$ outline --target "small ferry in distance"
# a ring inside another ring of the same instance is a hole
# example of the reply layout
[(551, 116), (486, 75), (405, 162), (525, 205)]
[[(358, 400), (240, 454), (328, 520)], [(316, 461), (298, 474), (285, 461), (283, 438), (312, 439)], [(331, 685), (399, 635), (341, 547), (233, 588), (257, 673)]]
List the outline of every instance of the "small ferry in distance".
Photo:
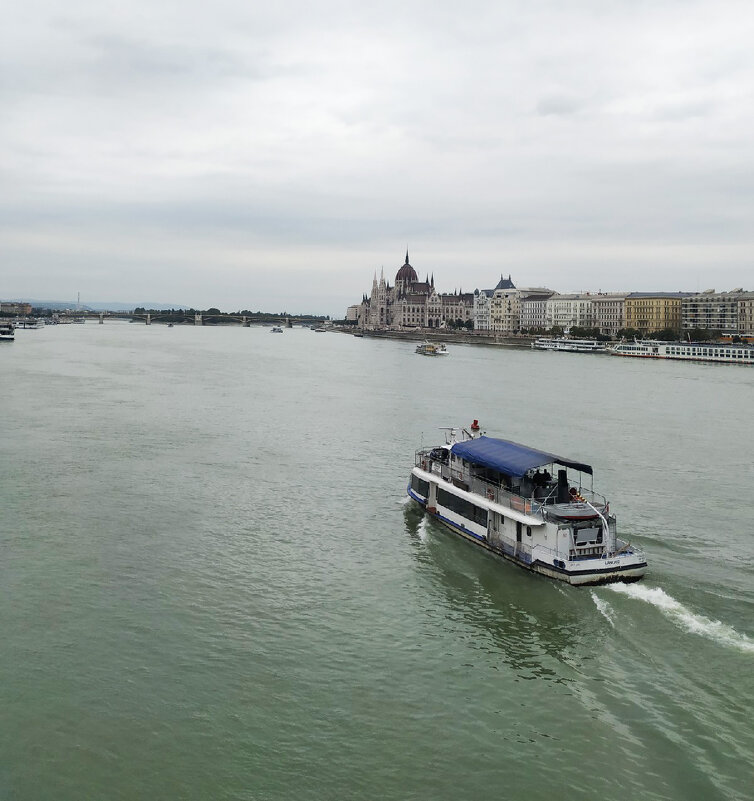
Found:
[(35, 318), (18, 318), (15, 323), (15, 328), (30, 329), (40, 329), (44, 328), (44, 324), (41, 319)]
[(15, 337), (15, 330), (14, 326), (12, 322), (2, 322), (0, 325), (0, 341), (14, 341)]
[(754, 365), (754, 345), (719, 343), (671, 342), (648, 340), (637, 340), (633, 342), (621, 342), (609, 348), (611, 355), (620, 356), (712, 362)]
[(446, 429), (445, 444), (417, 450), (406, 493), (427, 512), (463, 538), (532, 571), (576, 585), (589, 585), (641, 579), (647, 567), (646, 558), (640, 549), (618, 538), (616, 520), (606, 499), (592, 490), (592, 466), (513, 442), (483, 435), (476, 420), (476, 429)]
[(276, 326), (275, 326), (271, 329), (271, 333), (283, 333), (283, 331), (282, 327)]
[(448, 355), (448, 351), (446, 345), (443, 343), (434, 343), (427, 342), (417, 345), (415, 352), (422, 355), (429, 356), (441, 356)]
[(562, 351), (571, 352), (606, 352), (607, 349), (604, 343), (594, 339), (571, 339), (563, 337), (540, 337), (531, 344), (533, 349)]

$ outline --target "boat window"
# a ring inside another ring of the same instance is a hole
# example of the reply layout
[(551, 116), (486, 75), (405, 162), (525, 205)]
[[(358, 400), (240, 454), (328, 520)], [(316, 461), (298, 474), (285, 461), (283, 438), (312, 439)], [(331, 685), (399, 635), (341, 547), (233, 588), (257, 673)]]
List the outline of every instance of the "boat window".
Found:
[(438, 488), (437, 495), (437, 504), (453, 511), (469, 520), (486, 527), (488, 522), (488, 515), (487, 510), (476, 506), (476, 505), (457, 496), (443, 489)]
[(423, 497), (427, 498), (429, 495), (429, 482), (421, 479), (415, 475), (412, 474), (411, 479), (411, 487), (415, 492)]
[(528, 537), (531, 537), (532, 533), (531, 530), (531, 526), (529, 526), (527, 525), (526, 529), (526, 533)]

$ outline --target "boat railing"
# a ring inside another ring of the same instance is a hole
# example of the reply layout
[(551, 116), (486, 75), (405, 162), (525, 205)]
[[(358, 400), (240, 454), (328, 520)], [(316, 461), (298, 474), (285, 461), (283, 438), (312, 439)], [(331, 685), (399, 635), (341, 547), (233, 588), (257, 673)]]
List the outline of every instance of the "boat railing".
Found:
[[(415, 458), (415, 465), (426, 471), (431, 472), (461, 489), (483, 497), (492, 502), (532, 516), (544, 517), (548, 506), (557, 503), (557, 482), (552, 481), (545, 486), (536, 488), (528, 495), (502, 486), (498, 483), (479, 476), (470, 476), (468, 470), (454, 466), (450, 463), (432, 457), (433, 448), (416, 451)], [(601, 507), (608, 506), (605, 497), (586, 487), (578, 487), (576, 498)]]
[(531, 545), (524, 542), (518, 542), (496, 531), (490, 538), (490, 544), (501, 551), (505, 554), (525, 563), (530, 564), (538, 559), (543, 559), (543, 561), (551, 561), (567, 558), (566, 554), (560, 552), (556, 549), (541, 544)]

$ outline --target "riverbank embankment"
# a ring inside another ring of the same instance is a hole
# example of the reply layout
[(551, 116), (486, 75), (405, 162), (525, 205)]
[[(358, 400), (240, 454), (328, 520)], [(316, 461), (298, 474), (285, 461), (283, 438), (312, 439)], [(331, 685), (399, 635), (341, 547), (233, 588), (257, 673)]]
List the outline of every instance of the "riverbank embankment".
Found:
[(529, 348), (536, 337), (528, 335), (509, 335), (477, 332), (430, 329), (422, 329), (406, 331), (384, 330), (365, 330), (342, 327), (332, 329), (339, 332), (354, 335), (359, 334), (366, 338), (383, 338), (410, 341), (424, 341), (508, 347)]

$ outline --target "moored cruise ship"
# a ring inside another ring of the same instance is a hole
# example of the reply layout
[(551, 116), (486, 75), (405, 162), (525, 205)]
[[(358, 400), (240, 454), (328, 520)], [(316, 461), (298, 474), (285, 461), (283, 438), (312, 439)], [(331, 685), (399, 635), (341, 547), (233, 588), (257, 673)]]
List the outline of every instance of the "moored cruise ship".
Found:
[(638, 340), (633, 342), (622, 342), (612, 346), (609, 350), (612, 355), (664, 359), (671, 359), (716, 362), (754, 365), (754, 345), (734, 344), (679, 342), (670, 342), (647, 340)]
[(535, 340), (532, 344), (532, 349), (565, 351), (568, 352), (606, 352), (606, 347), (604, 343), (594, 339), (571, 339), (563, 337), (542, 337)]
[(592, 466), (509, 441), (447, 428), (445, 444), (417, 451), (406, 493), (427, 512), (463, 538), (532, 571), (576, 585), (640, 580), (646, 569), (646, 558), (641, 550), (618, 538), (615, 515), (611, 514), (607, 500), (592, 490)]

